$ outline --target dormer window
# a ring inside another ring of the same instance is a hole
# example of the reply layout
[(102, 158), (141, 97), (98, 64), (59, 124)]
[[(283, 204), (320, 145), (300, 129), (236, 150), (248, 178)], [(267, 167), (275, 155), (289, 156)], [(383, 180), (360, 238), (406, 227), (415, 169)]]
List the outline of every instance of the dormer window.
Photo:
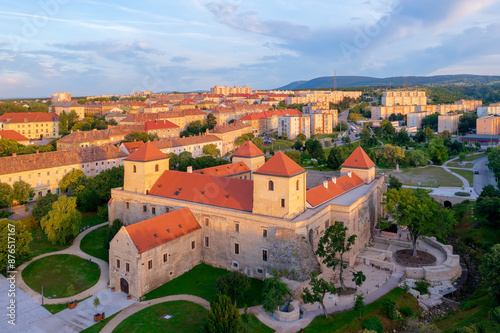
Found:
[(268, 190), (270, 191), (274, 191), (274, 182), (270, 180), (268, 183)]

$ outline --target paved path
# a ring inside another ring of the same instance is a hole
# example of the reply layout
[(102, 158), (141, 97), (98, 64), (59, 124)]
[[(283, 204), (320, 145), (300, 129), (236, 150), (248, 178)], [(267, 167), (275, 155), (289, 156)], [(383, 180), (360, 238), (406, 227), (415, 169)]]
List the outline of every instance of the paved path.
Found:
[(89, 259), (98, 264), (100, 269), (100, 279), (94, 286), (74, 296), (63, 298), (58, 298), (50, 299), (44, 296), (44, 304), (53, 304), (66, 303), (74, 300), (83, 299), (96, 294), (107, 289), (107, 286), (109, 278), (109, 264), (102, 260), (89, 255), (80, 250), (80, 243), (84, 236), (90, 232), (100, 227), (108, 225), (108, 222), (106, 222), (92, 227), (79, 234), (75, 239), (72, 245), (66, 249), (59, 251), (42, 254), (23, 264), (17, 267), (16, 282), (17, 286), (21, 289), (33, 299), (40, 304), (42, 304), (42, 296), (25, 284), (22, 278), (22, 272), (24, 268), (32, 262), (41, 258), (53, 255), (62, 254), (72, 254), (88, 260)]

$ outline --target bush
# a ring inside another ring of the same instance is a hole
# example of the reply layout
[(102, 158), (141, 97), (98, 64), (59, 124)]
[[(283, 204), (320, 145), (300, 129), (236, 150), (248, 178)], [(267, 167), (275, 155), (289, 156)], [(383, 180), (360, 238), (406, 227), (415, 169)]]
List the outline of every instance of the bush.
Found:
[(9, 216), (14, 214), (15, 213), (5, 210), (0, 210), (0, 219), (3, 218), (8, 218)]
[(415, 286), (413, 289), (417, 290), (421, 295), (425, 294), (429, 294), (428, 288), (430, 287), (430, 283), (426, 281), (417, 281), (415, 282)]
[(414, 310), (409, 306), (403, 306), (400, 310), (401, 313), (406, 317), (413, 317), (415, 314)]
[(382, 323), (380, 321), (378, 317), (374, 317), (376, 318), (370, 318), (363, 321), (362, 326), (364, 328), (371, 331), (375, 331), (378, 333), (383, 333), (384, 327)]
[(387, 297), (389, 298), (385, 298), (382, 303), (382, 312), (388, 316), (388, 318), (393, 319), (391, 320), (396, 319), (395, 306), (396, 302), (391, 298)]
[(498, 323), (500, 323), (500, 306), (495, 308), (492, 311), (492, 316), (494, 320)]

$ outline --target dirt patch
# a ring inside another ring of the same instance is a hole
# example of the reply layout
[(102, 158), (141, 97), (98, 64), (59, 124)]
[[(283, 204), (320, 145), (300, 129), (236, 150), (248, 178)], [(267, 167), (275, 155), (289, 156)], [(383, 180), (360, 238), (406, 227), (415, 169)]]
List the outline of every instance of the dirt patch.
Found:
[(417, 250), (417, 256), (413, 256), (413, 250), (409, 249), (405, 249), (403, 250), (398, 250), (395, 255), (398, 261), (409, 264), (416, 265), (421, 265), (423, 266), (428, 265), (432, 265), (436, 263), (436, 258), (432, 254), (423, 251)]

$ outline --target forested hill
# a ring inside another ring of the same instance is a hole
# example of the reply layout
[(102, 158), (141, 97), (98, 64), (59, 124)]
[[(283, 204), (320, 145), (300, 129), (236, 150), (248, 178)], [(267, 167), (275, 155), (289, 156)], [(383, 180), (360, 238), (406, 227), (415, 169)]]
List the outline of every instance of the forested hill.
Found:
[[(473, 75), (465, 74), (457, 75), (416, 76), (402, 76), (383, 78), (379, 78), (363, 76), (337, 76), (337, 87), (381, 86), (411, 86), (434, 85), (467, 84), (488, 84), (496, 82), (500, 82), (500, 76)], [(304, 89), (334, 88), (334, 76), (316, 78), (308, 81), (295, 81), (276, 89), (281, 90)]]

